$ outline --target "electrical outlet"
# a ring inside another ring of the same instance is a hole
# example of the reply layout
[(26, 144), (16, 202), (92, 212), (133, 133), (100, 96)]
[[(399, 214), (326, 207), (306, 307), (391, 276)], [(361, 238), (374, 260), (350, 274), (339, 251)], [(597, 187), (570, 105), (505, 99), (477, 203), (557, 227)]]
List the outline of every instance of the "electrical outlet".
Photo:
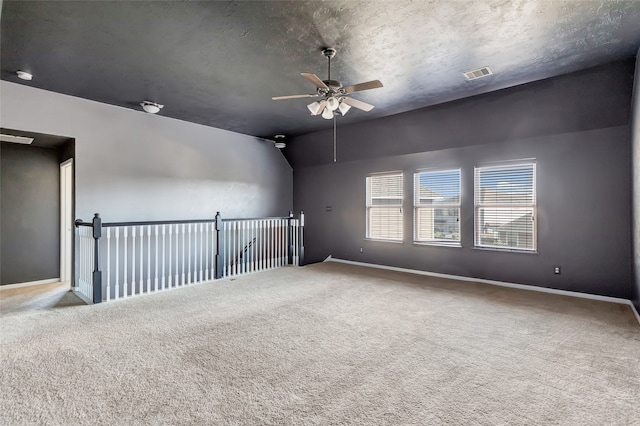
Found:
[(363, 247), (360, 247), (360, 253), (363, 253)]
[(561, 274), (561, 267), (559, 266), (554, 266), (553, 268), (554, 274), (559, 274), (557, 275)]

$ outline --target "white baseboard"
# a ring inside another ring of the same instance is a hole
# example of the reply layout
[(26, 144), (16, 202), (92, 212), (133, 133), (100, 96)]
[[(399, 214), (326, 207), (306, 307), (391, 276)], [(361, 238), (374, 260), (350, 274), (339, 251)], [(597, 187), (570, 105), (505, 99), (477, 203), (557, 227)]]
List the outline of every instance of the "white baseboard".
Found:
[(524, 290), (561, 295), (586, 299), (629, 305), (640, 325), (640, 316), (631, 301), (627, 299), (563, 290), (498, 281), (476, 278), (446, 274), (396, 267), (333, 258), (330, 254), (323, 262), (335, 262), (386, 270), (423, 275), (456, 280), (481, 283)]
[(639, 324), (640, 324), (640, 315), (636, 309), (634, 304), (632, 303), (630, 303), (631, 308)]
[(28, 282), (9, 284), (0, 286), (0, 291), (5, 290), (32, 286), (48, 284), (60, 282), (60, 278), (53, 278), (49, 279)]

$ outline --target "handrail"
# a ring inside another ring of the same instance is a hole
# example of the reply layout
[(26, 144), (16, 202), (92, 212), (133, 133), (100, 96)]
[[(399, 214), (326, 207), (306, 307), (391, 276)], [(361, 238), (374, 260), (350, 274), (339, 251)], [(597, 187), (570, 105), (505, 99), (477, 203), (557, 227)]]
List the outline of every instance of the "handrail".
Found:
[[(217, 219), (213, 218), (214, 219), (199, 219), (177, 220), (144, 221), (122, 222), (114, 222), (102, 223), (102, 227), (134, 226), (156, 225), (171, 224), (207, 223), (215, 223)], [(289, 219), (288, 215), (281, 217), (273, 217), (251, 218), (236, 218), (220, 219), (224, 222), (239, 222), (248, 221)], [(85, 222), (81, 219), (77, 219), (74, 223), (76, 227), (83, 226), (93, 226), (92, 222)]]
[(220, 219), (224, 222), (238, 222), (249, 221), (270, 220), (285, 220), (290, 218), (290, 216), (285, 216), (281, 217), (271, 217), (249, 218), (238, 218)]
[[(218, 211), (214, 218), (204, 219), (102, 223), (101, 216), (97, 212), (89, 223), (77, 218), (74, 223), (79, 230), (80, 273), (75, 286), (95, 303), (101, 303), (104, 292), (107, 302), (113, 293), (114, 298), (122, 297), (196, 283), (210, 279), (217, 279), (285, 265), (301, 265), (304, 259), (304, 211), (296, 219), (291, 211), (288, 216), (278, 217), (224, 219)], [(100, 253), (104, 249), (106, 260), (104, 281), (100, 265)], [(179, 270), (181, 275), (178, 283)]]

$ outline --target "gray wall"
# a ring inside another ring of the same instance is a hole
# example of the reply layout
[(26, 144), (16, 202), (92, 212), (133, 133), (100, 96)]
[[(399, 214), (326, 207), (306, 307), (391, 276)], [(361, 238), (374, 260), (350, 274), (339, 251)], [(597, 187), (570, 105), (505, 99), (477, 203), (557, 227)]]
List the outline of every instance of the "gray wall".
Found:
[(59, 151), (55, 149), (27, 146), (1, 142), (0, 147), (0, 270), (0, 285), (50, 279), (59, 277), (60, 228)]
[(640, 312), (640, 49), (636, 59), (634, 92), (633, 95), (632, 130), (632, 153), (633, 175), (633, 233), (633, 262), (634, 272), (633, 301), (638, 312)]
[[(0, 81), (0, 121), (3, 127), (46, 134), (63, 135), (75, 139), (75, 210), (77, 218), (90, 220), (94, 212), (100, 212), (104, 222), (213, 218), (218, 210), (226, 218), (245, 217), (284, 216), (292, 209), (292, 169), (281, 153), (271, 142), (248, 136), (133, 110), (121, 108), (7, 82)], [(58, 262), (58, 254), (51, 252), (46, 262)], [(2, 247), (2, 258), (16, 246)]]
[[(332, 164), (330, 131), (294, 138), (287, 153), (294, 167), (294, 206), (307, 214), (305, 247), (308, 261), (319, 261), (329, 255), (345, 259), (442, 273), (548, 287), (625, 298), (631, 297), (631, 216), (630, 111), (634, 64), (632, 59), (601, 67), (408, 113), (338, 128), (338, 163)], [(473, 249), (473, 166), (481, 163), (532, 157), (537, 159), (538, 231), (538, 254), (510, 253)], [(461, 248), (412, 245), (412, 174), (417, 168), (436, 167), (462, 167)], [(402, 169), (405, 174), (405, 240), (403, 244), (365, 241), (365, 179), (368, 173)], [(562, 265), (562, 275), (553, 275), (552, 265)]]
[(75, 141), (76, 216), (89, 221), (95, 211), (101, 213), (104, 221), (121, 221), (212, 218), (218, 210), (225, 217), (285, 216), (292, 207), (292, 170), (284, 157), (270, 142), (248, 136), (133, 110), (121, 108), (2, 81), (1, 85), (0, 116), (3, 127), (73, 137)]

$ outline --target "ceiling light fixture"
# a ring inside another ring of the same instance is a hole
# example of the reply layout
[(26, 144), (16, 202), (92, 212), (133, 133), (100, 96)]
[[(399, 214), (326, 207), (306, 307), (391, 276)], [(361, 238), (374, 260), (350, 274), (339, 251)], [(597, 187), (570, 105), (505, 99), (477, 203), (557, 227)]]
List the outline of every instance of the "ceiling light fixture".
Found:
[(330, 119), (334, 118), (334, 114), (332, 110), (327, 107), (324, 110), (322, 113), (322, 117), (326, 119)]
[(342, 115), (343, 116), (350, 110), (351, 106), (341, 100), (339, 105), (338, 109)]
[(159, 113), (160, 109), (164, 107), (164, 105), (149, 101), (143, 101), (140, 105), (142, 106), (145, 112), (153, 114)]
[(25, 71), (19, 70), (16, 73), (18, 77), (18, 78), (29, 81), (32, 80), (33, 76), (33, 75)]
[(307, 106), (307, 107), (311, 113), (311, 115), (318, 115), (320, 111), (321, 105), (319, 102), (316, 101), (308, 105)]
[(327, 99), (327, 108), (332, 111), (335, 111), (339, 106), (339, 101), (333, 96), (332, 96)]
[(275, 139), (274, 146), (279, 149), (283, 149), (286, 147), (286, 143), (284, 141), (285, 135), (284, 135), (278, 134), (280, 135), (275, 135), (274, 138)]
[(20, 136), (5, 134), (0, 134), (0, 141), (5, 142), (24, 144), (31, 144), (35, 138)]

